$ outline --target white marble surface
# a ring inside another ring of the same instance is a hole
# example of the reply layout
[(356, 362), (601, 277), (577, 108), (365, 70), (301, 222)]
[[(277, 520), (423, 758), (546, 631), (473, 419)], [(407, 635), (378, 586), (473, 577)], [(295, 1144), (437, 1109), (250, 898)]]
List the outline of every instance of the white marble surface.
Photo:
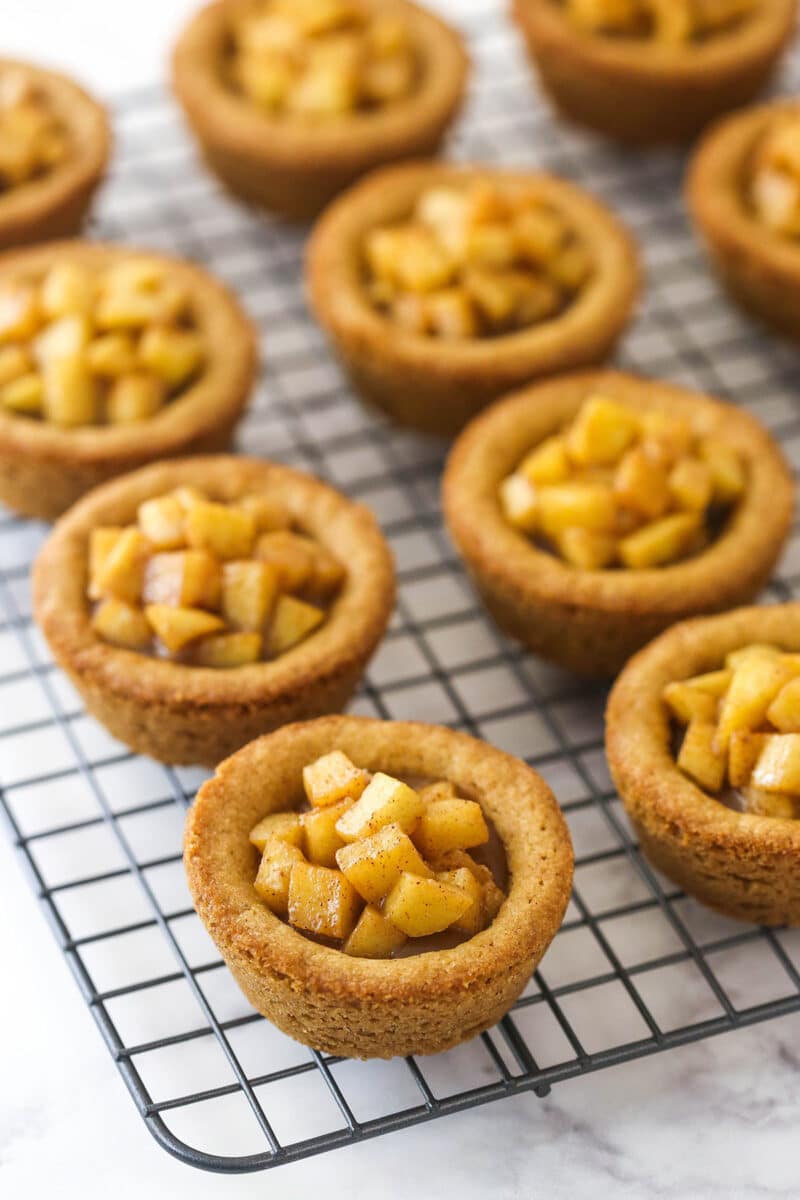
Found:
[[(800, 1015), (560, 1085), (546, 1102), (523, 1096), (255, 1177), (223, 1179), (191, 1172), (161, 1151), (146, 1133), (34, 901), (11, 847), (0, 837), (0, 963), (0, 1194), (13, 1200), (35, 1200), (48, 1193), (65, 1200), (97, 1200), (188, 1195), (236, 1200), (257, 1196), (305, 1197), (322, 1188), (330, 1200), (454, 1195), (515, 1200), (534, 1195), (566, 1200), (603, 1196), (635, 1200), (657, 1197), (669, 1200), (747, 1200), (798, 1196), (797, 1140)], [(0, 21), (2, 50), (67, 67), (104, 92), (156, 79), (172, 32), (192, 5), (190, 0), (138, 0), (133, 6), (90, 0), (3, 0)]]

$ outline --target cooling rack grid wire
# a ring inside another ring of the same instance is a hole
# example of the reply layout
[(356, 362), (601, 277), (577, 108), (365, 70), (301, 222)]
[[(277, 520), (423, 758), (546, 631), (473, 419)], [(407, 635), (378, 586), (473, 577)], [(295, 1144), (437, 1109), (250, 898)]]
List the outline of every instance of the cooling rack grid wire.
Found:
[[(602, 750), (603, 693), (518, 652), (484, 619), (443, 530), (437, 501), (442, 449), (369, 418), (351, 397), (304, 305), (301, 279), (302, 237), (284, 226), (251, 216), (224, 196), (197, 164), (173, 104), (158, 90), (117, 99), (118, 155), (92, 234), (162, 248), (197, 259), (236, 289), (264, 333), (266, 367), (253, 408), (238, 439), (240, 449), (310, 469), (373, 508), (391, 542), (399, 567), (400, 593), (395, 619), (353, 709), (387, 718), (415, 717), (451, 724), (524, 757), (548, 779), (565, 808), (576, 848), (575, 890), (563, 928), (513, 1012), (494, 1030), (445, 1056), (360, 1064), (319, 1055), (289, 1040), (248, 1008), (191, 908), (180, 861), (182, 816), (204, 774), (133, 757), (83, 713), (77, 696), (54, 665), (30, 618), (28, 568), (47, 530), (7, 514), (0, 518), (0, 802), (53, 932), (146, 1125), (165, 1148), (192, 1165), (230, 1173), (265, 1168), (523, 1091), (544, 1095), (560, 1080), (800, 1009), (800, 934), (748, 928), (711, 914), (672, 888), (643, 862), (607, 775)], [(517, 40), (493, 0), (461, 0), (457, 15), (472, 40), (478, 83), (451, 149), (457, 157), (546, 167), (588, 186), (615, 206), (643, 243), (648, 265), (647, 299), (620, 358), (623, 366), (721, 394), (752, 409), (780, 439), (793, 463), (800, 460), (797, 354), (758, 331), (721, 298), (693, 246), (680, 206), (680, 157), (627, 155), (557, 126), (535, 97)], [(800, 544), (795, 533), (766, 602), (800, 596)], [(793, 62), (782, 79), (784, 89), (800, 76), (800, 61)]]

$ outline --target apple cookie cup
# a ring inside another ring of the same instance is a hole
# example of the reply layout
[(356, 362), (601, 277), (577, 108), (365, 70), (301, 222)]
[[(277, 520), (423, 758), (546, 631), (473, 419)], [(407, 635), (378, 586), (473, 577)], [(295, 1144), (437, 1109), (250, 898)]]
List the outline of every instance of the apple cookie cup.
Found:
[[(203, 786), (187, 819), (183, 859), (196, 908), (242, 991), (255, 1008), (290, 1036), (326, 1053), (366, 1059), (441, 1052), (489, 1028), (507, 1012), (524, 987), (560, 925), (570, 895), (573, 856), (567, 828), (549, 788), (536, 773), (520, 761), (464, 735), (440, 727), (333, 716), (288, 727), (248, 745), (218, 768), (216, 775)], [(509, 871), (508, 895), (489, 927), (451, 949), (382, 960), (355, 957), (304, 936), (269, 910), (254, 888), (256, 860), (248, 834), (267, 813), (283, 811), (302, 802), (302, 767), (337, 748), (363, 768), (408, 777), (451, 780), (459, 792), (478, 801), (503, 842)]]

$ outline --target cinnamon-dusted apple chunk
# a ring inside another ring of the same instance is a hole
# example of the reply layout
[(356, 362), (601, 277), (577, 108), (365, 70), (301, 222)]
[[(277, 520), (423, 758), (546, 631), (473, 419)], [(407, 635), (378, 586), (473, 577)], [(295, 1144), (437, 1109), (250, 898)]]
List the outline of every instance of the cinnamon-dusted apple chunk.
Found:
[(604, 361), (629, 321), (638, 290), (638, 254), (627, 233), (604, 206), (573, 184), (543, 174), (421, 162), (376, 172), (338, 200), (320, 219), (309, 244), (307, 270), (312, 306), (361, 397), (399, 422), (428, 432), (453, 435), (484, 405), (512, 387), (573, 367)]
[(197, 11), (180, 36), (173, 55), (173, 86), (209, 167), (231, 191), (249, 203), (301, 220), (313, 218), (336, 193), (367, 171), (386, 163), (434, 153), (461, 104), (469, 65), (460, 35), (423, 7), (405, 0), (219, 0)]
[[(91, 487), (135, 467), (163, 457), (225, 448), (246, 404), (256, 369), (255, 331), (233, 297), (204, 271), (186, 262), (120, 246), (61, 241), (5, 255), (0, 266), (0, 500), (28, 515), (53, 519)], [(156, 545), (169, 550), (169, 519), (161, 513), (162, 530), (153, 532)]]
[(543, 87), (559, 111), (572, 120), (620, 141), (644, 146), (687, 141), (714, 118), (745, 105), (767, 83), (791, 37), (797, 13), (796, 0), (530, 0), (513, 0), (513, 13), (522, 32)]
[(632, 653), (667, 626), (688, 616), (727, 608), (754, 598), (767, 581), (787, 535), (793, 507), (793, 487), (788, 467), (768, 432), (741, 409), (668, 384), (612, 372), (567, 375), (509, 397), (475, 420), (456, 442), (445, 472), (443, 495), (447, 525), (488, 608), (502, 629), (539, 654), (584, 675), (613, 676)]
[(800, 843), (800, 604), (741, 609), (727, 614), (683, 623), (659, 637), (629, 663), (612, 692), (607, 713), (607, 750), (612, 773), (648, 857), (661, 870), (699, 900), (734, 917), (765, 924), (800, 924), (800, 889), (796, 868)]
[[(35, 564), (35, 613), (57, 659), (80, 690), (90, 711), (132, 748), (168, 762), (215, 763), (254, 736), (293, 719), (345, 706), (388, 621), (394, 595), (391, 557), (371, 514), (313, 478), (280, 466), (221, 456), (160, 464), (126, 476), (92, 492), (60, 521)], [(283, 548), (300, 543), (309, 569), (299, 576), (271, 543), (280, 532)], [(330, 786), (319, 769), (316, 788)], [(321, 845), (333, 832), (316, 830)]]
[[(254, 1006), (287, 1033), (325, 1052), (365, 1058), (439, 1052), (477, 1034), (508, 1011), (560, 924), (572, 884), (572, 852), (566, 827), (550, 791), (530, 767), (480, 742), (441, 727), (334, 716), (287, 727), (250, 744), (226, 761), (199, 793), (187, 823), (184, 860), (195, 903), (239, 985)], [(443, 802), (450, 805), (450, 822), (425, 828), (425, 814)], [(331, 830), (340, 835), (331, 860)], [(460, 805), (469, 816), (460, 823), (456, 815)], [(326, 836), (317, 838), (318, 821), (323, 820)]]

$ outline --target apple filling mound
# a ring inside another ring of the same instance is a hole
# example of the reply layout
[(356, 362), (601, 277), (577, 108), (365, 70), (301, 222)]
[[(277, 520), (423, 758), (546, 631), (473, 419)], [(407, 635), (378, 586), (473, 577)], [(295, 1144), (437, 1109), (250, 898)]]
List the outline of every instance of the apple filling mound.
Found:
[(89, 546), (89, 599), (95, 605), (91, 625), (98, 636), (113, 645), (202, 667), (233, 668), (277, 657), (301, 642), (323, 623), (346, 574), (338, 560), (318, 542), (293, 529), (293, 517), (279, 499), (264, 493), (249, 494), (233, 505), (212, 501), (197, 489), (185, 487), (140, 504), (137, 525), (95, 528)]
[(750, 201), (757, 218), (770, 230), (783, 236), (794, 238), (800, 237), (800, 108), (783, 114), (774, 120), (757, 146), (753, 157), (750, 184)]
[(721, 440), (696, 433), (688, 419), (659, 410), (637, 411), (604, 396), (589, 396), (574, 420), (563, 430), (535, 447), (500, 487), (499, 500), (508, 523), (572, 566), (586, 571), (617, 567), (639, 570), (667, 566), (702, 552), (746, 490), (746, 473), (739, 452)]
[(372, 774), (356, 766), (338, 749), (304, 767), (302, 783), (309, 809), (269, 814), (249, 834), (261, 856), (254, 887), (271, 911), (302, 933), (329, 941), (349, 955), (374, 959), (389, 958), (403, 952), (434, 948), (424, 940), (448, 933), (450, 946), (470, 938), (491, 924), (505, 898), (491, 870), (468, 852), (489, 842), (490, 831), (479, 803), (459, 797), (451, 782), (437, 782), (416, 789), (385, 773)]
[(406, 97), (415, 89), (419, 67), (408, 24), (395, 14), (375, 14), (359, 0), (264, 0), (233, 21), (227, 71), (230, 84), (258, 107), (268, 112), (311, 120), (325, 120), (364, 110), (376, 110)]
[(728, 655), (723, 669), (665, 686), (663, 702), (683, 733), (677, 760), (679, 768), (703, 790), (751, 813), (782, 818), (800, 818), (800, 654), (782, 652), (772, 645), (751, 644)]
[(95, 271), (67, 258), (54, 264), (41, 278), (18, 279), (0, 285), (0, 411), (43, 421), (65, 428), (100, 425), (122, 425), (147, 420), (181, 395), (202, 372), (205, 358), (204, 341), (193, 319), (190, 292), (174, 279), (162, 263), (141, 255), (132, 255)]
[(47, 97), (23, 71), (10, 67), (0, 72), (0, 194), (42, 177), (65, 160), (69, 152), (69, 137), (63, 124), (53, 109)]
[(628, 37), (653, 40), (666, 45), (682, 45), (704, 41), (734, 29), (751, 15), (758, 0), (565, 0), (566, 12), (576, 26), (588, 32), (611, 36)]
[(558, 317), (572, 302), (593, 271), (589, 252), (565, 219), (554, 208), (528, 194), (514, 194), (485, 182), (466, 186), (436, 186), (423, 191), (409, 220), (371, 229), (364, 242), (365, 285), (372, 304), (408, 333), (447, 339), (468, 339), (513, 333)]

